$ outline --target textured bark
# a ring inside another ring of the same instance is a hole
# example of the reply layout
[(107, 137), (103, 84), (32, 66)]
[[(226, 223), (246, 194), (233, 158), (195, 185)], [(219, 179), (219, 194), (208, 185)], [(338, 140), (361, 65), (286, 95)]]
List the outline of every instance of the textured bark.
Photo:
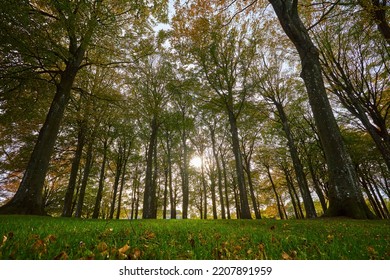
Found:
[(374, 216), (365, 203), (362, 193), (357, 181), (357, 177), (349, 155), (347, 152), (342, 139), (339, 128), (333, 115), (331, 107), (325, 89), (319, 58), (319, 54), (298, 14), (297, 0), (268, 0), (272, 5), (285, 32), (295, 46), (299, 54), (301, 60), (302, 68), (301, 76), (304, 80), (318, 132), (324, 151), (328, 167), (330, 188), (329, 191), (329, 207), (324, 216), (345, 216), (362, 219), (373, 218)]
[(42, 194), (44, 183), (50, 160), (54, 147), (63, 117), (65, 109), (69, 101), (71, 93), (71, 89), (78, 70), (75, 65), (69, 65), (62, 75), (53, 100), (45, 121), (39, 133), (37, 141), (35, 145), (20, 185), (15, 195), (7, 204), (0, 208), (0, 214), (14, 214), (37, 215), (45, 215)]

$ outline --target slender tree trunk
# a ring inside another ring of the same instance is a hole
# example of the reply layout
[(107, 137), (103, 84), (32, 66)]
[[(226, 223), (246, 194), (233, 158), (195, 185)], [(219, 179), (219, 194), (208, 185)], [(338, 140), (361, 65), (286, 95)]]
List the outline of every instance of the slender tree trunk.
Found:
[(328, 168), (330, 188), (329, 191), (329, 207), (324, 216), (346, 216), (360, 219), (375, 218), (365, 202), (361, 190), (358, 184), (357, 177), (349, 155), (344, 145), (339, 128), (333, 115), (332, 110), (326, 92), (322, 75), (322, 71), (319, 59), (319, 54), (298, 14), (298, 0), (268, 0), (272, 5), (285, 32), (290, 39), (294, 44), (299, 54), (301, 60), (302, 68), (301, 76), (304, 80), (318, 132), (324, 151)]
[[(187, 219), (188, 218), (189, 198), (189, 185), (188, 156), (187, 137), (187, 132), (185, 127), (184, 125), (181, 137), (182, 147), (183, 153), (182, 174), (182, 213), (183, 219)], [(185, 113), (183, 109), (182, 117), (183, 123), (185, 119)]]
[(107, 137), (104, 141), (103, 148), (103, 159), (100, 171), (99, 185), (97, 194), (93, 213), (92, 218), (96, 220), (99, 216), (101, 204), (102, 196), (103, 196), (103, 192), (105, 177), (105, 169), (107, 158), (108, 144), (108, 140)]
[(275, 100), (273, 100), (275, 106), (276, 106), (280, 120), (281, 120), (284, 132), (285, 132), (289, 149), (298, 183), (300, 189), (302, 194), (303, 200), (305, 206), (306, 216), (308, 218), (314, 218), (317, 216), (312, 197), (311, 196), (306, 176), (304, 173), (303, 166), (298, 154), (298, 152), (292, 134), (288, 119), (283, 107), (283, 105)]
[(116, 219), (120, 219), (120, 216), (122, 204), (122, 199), (123, 191), (125, 183), (126, 168), (128, 159), (130, 155), (129, 149), (130, 151), (130, 147), (129, 145), (128, 150), (125, 154), (125, 157), (123, 165), (122, 170), (121, 182), (120, 187), (118, 201), (117, 211), (116, 215)]
[(149, 141), (149, 145), (147, 155), (147, 162), (145, 180), (145, 186), (143, 206), (143, 219), (155, 219), (156, 217), (155, 213), (156, 203), (156, 191), (154, 182), (153, 177), (153, 173), (154, 167), (153, 169), (154, 162), (153, 160), (156, 146), (158, 129), (159, 125), (158, 125), (156, 117), (153, 117), (151, 125), (151, 135)]
[(82, 214), (82, 210), (84, 203), (84, 199), (87, 185), (91, 168), (92, 168), (93, 160), (93, 141), (91, 140), (88, 146), (86, 158), (86, 161), (83, 174), (83, 179), (81, 184), (78, 202), (76, 209), (75, 217), (76, 217), (80, 218)]
[(207, 185), (205, 177), (204, 163), (203, 154), (203, 149), (201, 152), (201, 175), (203, 191), (203, 216), (204, 214), (203, 219), (207, 219), (207, 211), (208, 207), (207, 203)]
[(215, 177), (214, 170), (210, 170), (210, 185), (211, 191), (212, 207), (213, 219), (218, 219), (217, 211), (216, 198), (216, 182), (215, 184), (216, 179)]
[(232, 143), (233, 151), (235, 159), (237, 179), (237, 183), (239, 191), (240, 205), (241, 209), (240, 213), (241, 213), (240, 219), (252, 219), (251, 214), (249, 206), (247, 191), (246, 189), (244, 175), (243, 164), (242, 157), (240, 149), (239, 138), (236, 118), (232, 110), (229, 110), (229, 119), (231, 134)]
[(304, 218), (303, 217), (299, 211), (296, 201), (296, 199), (292, 189), (294, 188), (293, 182), (288, 169), (287, 166), (281, 165), (282, 169), (285, 175), (286, 180), (289, 194), (290, 196), (294, 211), (295, 217), (298, 219)]
[(229, 194), (228, 190), (229, 186), (229, 183), (227, 175), (226, 164), (225, 160), (221, 152), (221, 159), (223, 171), (224, 183), (224, 192), (226, 204), (226, 209), (227, 219), (231, 219), (230, 208)]
[(120, 143), (120, 145), (119, 150), (117, 155), (116, 164), (115, 178), (114, 180), (113, 191), (112, 200), (110, 208), (109, 219), (113, 219), (115, 210), (115, 206), (117, 195), (119, 185), (122, 171), (123, 167), (123, 160), (124, 162), (123, 156), (123, 152), (124, 154), (123, 148)]
[(281, 204), (280, 198), (277, 192), (276, 187), (271, 174), (270, 167), (267, 165), (265, 165), (270, 182), (275, 195), (277, 207), (279, 215), (281, 220), (285, 219), (283, 210)]
[(214, 157), (216, 164), (218, 180), (218, 187), (219, 197), (221, 208), (221, 215), (222, 219), (226, 219), (225, 208), (223, 196), (222, 185), (222, 174), (220, 164), (220, 162), (217, 149), (216, 150), (215, 130), (213, 127), (210, 127), (211, 136), (212, 144), (212, 148)]
[(72, 217), (72, 204), (74, 192), (76, 184), (79, 167), (85, 142), (85, 136), (86, 132), (85, 124), (81, 121), (79, 128), (77, 139), (77, 145), (74, 157), (72, 163), (70, 177), (67, 189), (65, 196), (63, 209), (62, 216), (65, 217)]
[(252, 157), (248, 155), (248, 156), (249, 157), (244, 159), (245, 165), (245, 170), (247, 174), (249, 190), (250, 190), (250, 194), (254, 210), (256, 219), (261, 219), (261, 214), (258, 207), (255, 193), (252, 179), (251, 168), (250, 164), (251, 158)]

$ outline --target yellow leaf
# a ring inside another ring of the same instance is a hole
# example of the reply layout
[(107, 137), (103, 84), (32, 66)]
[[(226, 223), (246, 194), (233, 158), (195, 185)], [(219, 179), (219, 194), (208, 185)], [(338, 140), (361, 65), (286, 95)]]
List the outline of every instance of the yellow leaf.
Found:
[(136, 260), (140, 258), (141, 254), (141, 249), (140, 251), (137, 247), (136, 250), (135, 248), (132, 256), (133, 258), (134, 259)]
[(125, 244), (122, 248), (118, 249), (118, 252), (121, 254), (125, 254), (128, 249), (129, 251), (130, 247), (128, 244)]
[(2, 239), (2, 241), (0, 245), (0, 248), (3, 247), (3, 246), (7, 240), (8, 239), (7, 236), (4, 235)]
[(99, 252), (103, 252), (107, 250), (108, 249), (108, 245), (104, 242), (100, 242), (97, 246), (97, 248)]
[(283, 252), (282, 255), (282, 259), (287, 260), (291, 260), (292, 259), (289, 254), (288, 254), (285, 252)]

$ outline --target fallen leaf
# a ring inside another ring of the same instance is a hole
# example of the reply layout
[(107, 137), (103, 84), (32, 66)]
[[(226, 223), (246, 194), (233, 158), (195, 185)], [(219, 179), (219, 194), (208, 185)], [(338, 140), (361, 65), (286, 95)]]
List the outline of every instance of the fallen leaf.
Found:
[(140, 258), (141, 254), (141, 250), (137, 248), (135, 248), (132, 255), (133, 259), (137, 260), (138, 259)]
[(285, 252), (283, 252), (282, 255), (282, 259), (285, 260), (292, 260), (292, 259), (289, 254), (288, 254)]
[(48, 243), (54, 243), (56, 240), (57, 239), (56, 236), (55, 236), (51, 234), (52, 235), (48, 235), (45, 239), (45, 242)]
[(69, 256), (68, 255), (65, 251), (62, 251), (61, 253), (54, 257), (54, 260), (68, 260)]
[(149, 231), (145, 231), (144, 236), (146, 239), (154, 239), (156, 236), (154, 232)]
[(125, 254), (130, 248), (131, 247), (127, 244), (125, 244), (122, 248), (118, 249), (119, 254)]
[(108, 245), (104, 242), (100, 242), (97, 246), (98, 251), (101, 252), (107, 251), (108, 247)]
[(261, 242), (258, 246), (258, 247), (260, 251), (260, 252), (264, 252), (265, 248), (265, 245), (262, 243)]
[(3, 247), (7, 240), (8, 239), (7, 236), (4, 235), (2, 239), (2, 242), (0, 244), (0, 248)]
[(37, 240), (36, 240), (32, 246), (32, 249), (37, 253), (40, 255), (47, 253), (47, 249), (46, 245), (44, 241), (40, 239), (39, 239)]

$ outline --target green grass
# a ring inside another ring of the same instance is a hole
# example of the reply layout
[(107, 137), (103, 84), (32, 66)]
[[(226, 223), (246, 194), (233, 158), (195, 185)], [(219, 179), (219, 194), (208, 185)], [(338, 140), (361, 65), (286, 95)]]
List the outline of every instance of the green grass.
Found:
[(0, 216), (0, 259), (155, 259), (159, 260), (184, 259), (241, 259), (312, 259), (316, 260), (329, 259), (335, 260), (344, 259), (352, 260), (369, 259), (390, 259), (390, 224), (389, 220), (366, 221), (342, 219), (291, 220), (286, 221), (274, 220), (139, 220), (135, 221), (123, 220), (89, 220), (28, 216)]

